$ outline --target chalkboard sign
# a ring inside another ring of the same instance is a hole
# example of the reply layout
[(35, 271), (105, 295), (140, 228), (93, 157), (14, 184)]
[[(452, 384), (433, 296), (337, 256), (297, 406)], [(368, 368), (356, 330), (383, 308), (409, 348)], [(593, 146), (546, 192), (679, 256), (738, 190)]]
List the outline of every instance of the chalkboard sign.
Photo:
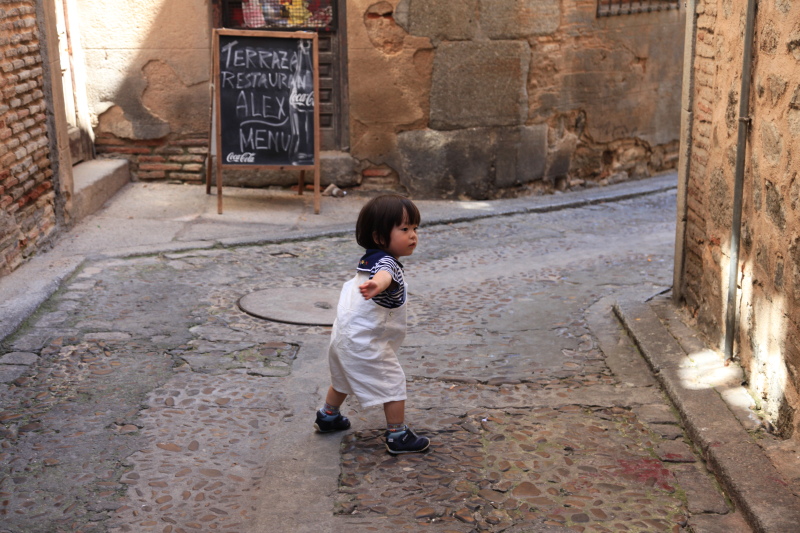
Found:
[[(221, 170), (226, 167), (260, 167), (287, 170), (315, 170), (315, 212), (319, 212), (319, 110), (316, 105), (318, 90), (318, 53), (317, 34), (312, 32), (279, 32), (217, 29), (214, 33), (214, 100), (216, 125), (217, 191), (221, 191)], [(300, 178), (300, 195), (303, 188), (304, 171)]]
[(315, 83), (317, 78), (314, 66), (316, 55), (316, 33), (298, 33), (229, 31), (220, 30), (218, 34), (217, 52), (218, 66), (217, 91), (220, 135), (219, 156), (223, 165), (284, 166), (313, 166), (315, 162)]

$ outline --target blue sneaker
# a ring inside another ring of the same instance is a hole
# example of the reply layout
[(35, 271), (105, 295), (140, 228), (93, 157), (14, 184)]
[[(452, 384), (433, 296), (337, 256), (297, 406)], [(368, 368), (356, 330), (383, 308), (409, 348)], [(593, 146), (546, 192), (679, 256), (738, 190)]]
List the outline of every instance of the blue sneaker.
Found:
[(428, 448), (430, 441), (427, 437), (418, 437), (410, 428), (406, 428), (403, 432), (393, 434), (388, 431), (385, 432), (386, 447), (388, 452), (394, 455), (398, 454), (422, 452)]
[(350, 428), (351, 425), (349, 420), (340, 413), (336, 415), (324, 415), (319, 411), (317, 411), (314, 426), (317, 432), (324, 433), (346, 430)]

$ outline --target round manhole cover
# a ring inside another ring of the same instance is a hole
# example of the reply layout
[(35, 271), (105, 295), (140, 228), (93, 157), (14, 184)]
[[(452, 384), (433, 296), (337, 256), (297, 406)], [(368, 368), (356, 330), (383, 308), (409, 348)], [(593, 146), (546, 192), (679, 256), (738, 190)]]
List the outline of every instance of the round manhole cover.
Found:
[(241, 298), (238, 303), (241, 310), (253, 316), (272, 321), (300, 325), (323, 326), (332, 326), (336, 313), (340, 291), (336, 289), (304, 288), (279, 288), (256, 291)]

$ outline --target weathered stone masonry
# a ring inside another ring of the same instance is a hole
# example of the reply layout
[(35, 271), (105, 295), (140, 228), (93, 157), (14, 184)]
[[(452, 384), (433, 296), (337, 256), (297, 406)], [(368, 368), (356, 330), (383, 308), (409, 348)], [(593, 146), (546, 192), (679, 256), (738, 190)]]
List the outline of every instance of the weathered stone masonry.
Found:
[[(481, 199), (636, 179), (674, 167), (677, 157), (683, 12), (677, 10), (597, 18), (597, 0), (347, 0), (346, 5), (346, 101), (341, 118), (348, 123), (346, 139), (321, 157), (323, 179), (350, 186), (402, 189), (414, 196)], [(81, 33), (89, 73), (88, 94), (98, 154), (130, 159), (133, 179), (202, 181), (209, 134), (210, 25), (206, 1), (184, 0), (163, 3), (157, 12), (133, 3), (122, 4), (111, 18), (102, 0), (81, 0)], [(226, 171), (226, 185), (259, 186), (296, 183), (279, 172)], [(126, 22), (132, 18), (152, 23), (133, 27)]]
[(49, 152), (50, 143), (46, 122), (47, 113), (43, 83), (43, 62), (34, 1), (0, 0), (0, 275), (7, 274), (23, 262), (24, 258), (43, 245), (55, 233), (56, 221), (54, 179)]
[[(735, 352), (746, 373), (749, 390), (763, 412), (783, 436), (791, 436), (800, 425), (800, 223), (800, 41), (800, 4), (785, 0), (758, 3), (755, 30), (753, 75), (749, 107), (750, 129), (747, 143), (738, 277), (737, 324)], [(696, 51), (693, 68), (695, 80), (690, 170), (687, 185), (687, 221), (685, 238), (682, 295), (711, 339), (722, 347), (726, 307), (743, 46), (746, 1), (710, 0), (698, 2)]]
[(582, 0), (498, 1), (486, 0), (408, 0), (392, 1), (354, 0), (348, 3), (351, 155), (364, 167), (383, 165), (398, 172), (400, 184), (414, 196), (484, 199), (533, 190), (547, 191), (643, 177), (675, 166), (678, 143), (682, 15), (679, 11), (597, 19), (596, 2)]

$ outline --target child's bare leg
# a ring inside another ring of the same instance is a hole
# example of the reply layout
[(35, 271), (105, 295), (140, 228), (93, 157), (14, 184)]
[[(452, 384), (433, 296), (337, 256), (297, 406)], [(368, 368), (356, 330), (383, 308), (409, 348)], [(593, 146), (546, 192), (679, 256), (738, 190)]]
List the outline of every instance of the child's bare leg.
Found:
[(347, 396), (347, 394), (336, 391), (331, 385), (327, 393), (325, 403), (335, 407), (340, 407), (344, 402)]
[(384, 409), (387, 425), (395, 426), (396, 425), (403, 425), (404, 421), (405, 400), (401, 401), (395, 401), (384, 403)]

